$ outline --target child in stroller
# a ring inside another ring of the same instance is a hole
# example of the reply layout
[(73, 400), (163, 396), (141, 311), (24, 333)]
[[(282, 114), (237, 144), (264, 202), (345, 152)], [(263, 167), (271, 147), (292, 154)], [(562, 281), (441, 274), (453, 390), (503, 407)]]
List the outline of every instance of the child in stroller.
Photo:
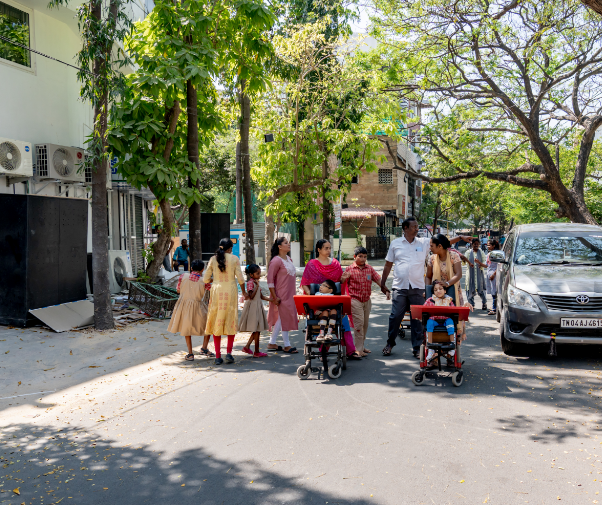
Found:
[[(427, 340), (428, 344), (433, 342), (433, 332), (437, 326), (442, 324), (446, 329), (451, 341), (455, 344), (456, 338), (454, 322), (451, 318), (444, 316), (433, 316), (428, 319), (426, 326)], [(447, 295), (443, 281), (438, 280), (433, 282), (433, 295), (425, 301), (424, 306), (440, 306), (451, 307), (455, 306), (452, 297)], [(434, 367), (433, 360), (436, 351), (432, 348), (428, 348), (427, 361), (429, 368)], [(451, 360), (455, 353), (455, 349), (451, 349), (446, 357)]]
[[(319, 334), (316, 339), (316, 343), (330, 343), (333, 339), (332, 335), (336, 324), (337, 310), (336, 308), (328, 308), (320, 310), (314, 312), (315, 317), (319, 320), (319, 328), (320, 326)], [(327, 279), (319, 286), (319, 291), (315, 293), (315, 296), (334, 296), (334, 292), (336, 291), (336, 284), (331, 280)], [(325, 333), (326, 327), (328, 325), (327, 333)]]

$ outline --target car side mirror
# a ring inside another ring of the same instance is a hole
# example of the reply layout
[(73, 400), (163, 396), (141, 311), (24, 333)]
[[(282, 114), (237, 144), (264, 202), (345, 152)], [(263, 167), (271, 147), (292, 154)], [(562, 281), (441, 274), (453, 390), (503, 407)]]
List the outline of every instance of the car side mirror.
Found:
[(508, 264), (508, 261), (506, 261), (504, 251), (500, 250), (492, 250), (489, 255), (490, 261), (497, 263), (506, 264)]

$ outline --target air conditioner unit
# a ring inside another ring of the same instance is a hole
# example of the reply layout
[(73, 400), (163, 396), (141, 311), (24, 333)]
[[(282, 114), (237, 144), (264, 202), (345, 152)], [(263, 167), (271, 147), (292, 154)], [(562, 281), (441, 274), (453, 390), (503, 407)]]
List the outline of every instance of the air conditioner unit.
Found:
[(32, 148), (32, 143), (8, 139), (0, 138), (0, 174), (10, 176), (29, 177), (33, 177)]
[(126, 288), (125, 277), (133, 277), (130, 253), (128, 250), (108, 250), (109, 264), (109, 276), (111, 293), (118, 293)]
[(36, 152), (36, 165), (35, 174), (38, 180), (59, 180), (67, 182), (78, 182), (85, 183), (85, 173), (79, 170), (81, 164), (84, 160), (85, 153), (83, 149), (56, 145), (52, 144), (41, 144), (35, 146)]

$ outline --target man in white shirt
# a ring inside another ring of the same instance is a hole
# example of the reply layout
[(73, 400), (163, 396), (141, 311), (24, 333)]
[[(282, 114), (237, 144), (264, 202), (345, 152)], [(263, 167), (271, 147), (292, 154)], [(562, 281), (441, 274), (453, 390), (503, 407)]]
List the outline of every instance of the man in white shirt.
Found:
[[(392, 287), (392, 311), (389, 319), (388, 340), (382, 354), (389, 357), (395, 344), (401, 322), (406, 312), (410, 310), (410, 305), (423, 305), (425, 301), (424, 295), (425, 289), (425, 264), (430, 252), (430, 238), (417, 237), (419, 229), (418, 223), (414, 217), (409, 217), (401, 223), (404, 236), (396, 239), (391, 242), (382, 276), (381, 289), (384, 294), (388, 293), (385, 283), (394, 264), (394, 279)], [(423, 338), (422, 324), (420, 320), (411, 319), (411, 337), (414, 357), (418, 358)], [(456, 244), (462, 237), (456, 237), (449, 242)]]

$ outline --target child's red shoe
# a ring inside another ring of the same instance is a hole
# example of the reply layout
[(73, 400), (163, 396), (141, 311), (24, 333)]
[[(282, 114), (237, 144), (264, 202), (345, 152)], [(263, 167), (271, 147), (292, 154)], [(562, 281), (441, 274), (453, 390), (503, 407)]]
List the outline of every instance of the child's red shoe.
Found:
[(253, 355), (254, 358), (266, 357), (269, 355), (266, 353), (260, 352), (257, 352), (253, 353)]
[(251, 349), (247, 347), (243, 347), (242, 350), (244, 353), (248, 354), (252, 354), (254, 353), (250, 350)]

